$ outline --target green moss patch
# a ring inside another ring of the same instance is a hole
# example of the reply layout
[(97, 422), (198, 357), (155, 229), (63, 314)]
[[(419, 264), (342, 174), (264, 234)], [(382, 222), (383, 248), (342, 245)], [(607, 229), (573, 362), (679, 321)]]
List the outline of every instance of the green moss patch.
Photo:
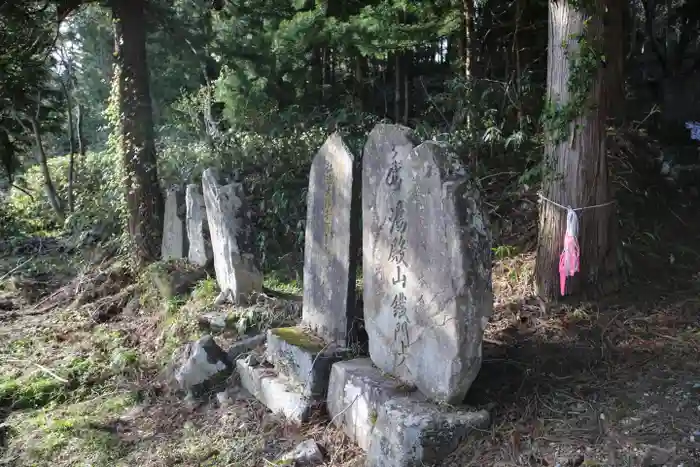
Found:
[(325, 345), (321, 339), (312, 335), (301, 328), (297, 327), (289, 327), (285, 328), (279, 328), (271, 330), (272, 333), (284, 340), (290, 344), (297, 346), (309, 351), (315, 352), (319, 352), (323, 349)]

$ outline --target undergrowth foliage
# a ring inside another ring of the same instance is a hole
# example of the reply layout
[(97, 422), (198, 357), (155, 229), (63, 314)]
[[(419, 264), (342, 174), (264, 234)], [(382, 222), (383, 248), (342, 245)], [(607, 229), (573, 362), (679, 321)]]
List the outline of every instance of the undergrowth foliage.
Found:
[[(12, 218), (24, 222), (15, 226), (15, 232), (5, 232), (6, 235), (26, 235), (41, 232), (82, 232), (96, 229), (96, 233), (105, 238), (114, 235), (120, 234), (125, 221), (124, 198), (120, 165), (114, 153), (109, 151), (94, 153), (88, 152), (84, 160), (79, 161), (76, 177), (77, 182), (74, 191), (75, 211), (67, 217), (64, 225), (59, 225), (47, 199), (43, 194), (43, 179), (39, 166), (32, 166), (21, 176), (21, 182), (26, 188), (26, 192), (14, 189), (5, 208), (11, 212)], [(48, 163), (58, 195), (62, 199), (67, 199), (69, 155), (51, 158)]]
[[(244, 183), (253, 215), (257, 246), (265, 270), (299, 271), (303, 255), (309, 168), (314, 156), (330, 133), (338, 129), (356, 156), (360, 158), (367, 133), (381, 120), (377, 116), (357, 112), (320, 110), (300, 123), (293, 110), (271, 117), (267, 124), (272, 126), (269, 132), (230, 129), (217, 136), (212, 145), (195, 139), (187, 140), (182, 136), (191, 130), (192, 122), (183, 121), (178, 125), (160, 129), (158, 168), (162, 189), (172, 185), (201, 184), (201, 175), (206, 168), (213, 167), (225, 175), (239, 174)], [(89, 230), (102, 239), (124, 235), (127, 218), (123, 186), (124, 172), (117, 142), (112, 140), (102, 152), (90, 152), (77, 163), (75, 190), (75, 211), (68, 216), (64, 225), (59, 225), (43, 192), (42, 177), (38, 166), (29, 167), (18, 181), (31, 196), (17, 189), (12, 190), (10, 201), (0, 214), (17, 222), (2, 224), (6, 235), (64, 232), (78, 234)], [(539, 180), (538, 161), (539, 142), (533, 123), (508, 121), (507, 115), (514, 109), (497, 103), (501, 84), (482, 87), (483, 118), (469, 131), (457, 129), (445, 132), (445, 126), (421, 125), (415, 129), (421, 138), (441, 140), (451, 144), (479, 176), (509, 164), (520, 173), (519, 183), (535, 184)], [(59, 197), (66, 200), (69, 155), (49, 159), (49, 166)], [(455, 84), (450, 93), (436, 97), (436, 103), (456, 102), (464, 88)], [(513, 158), (512, 153), (517, 150), (532, 156)]]

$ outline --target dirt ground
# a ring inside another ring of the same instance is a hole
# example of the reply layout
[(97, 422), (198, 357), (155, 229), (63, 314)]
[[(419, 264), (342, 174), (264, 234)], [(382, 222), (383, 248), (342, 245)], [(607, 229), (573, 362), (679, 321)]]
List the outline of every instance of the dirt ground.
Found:
[[(56, 239), (33, 240), (3, 247), (0, 258), (0, 466), (266, 466), (305, 438), (314, 437), (325, 450), (329, 467), (362, 466), (362, 453), (324, 419), (296, 428), (267, 413), (260, 404), (232, 388), (227, 404), (212, 399), (192, 404), (171, 391), (163, 372), (175, 348), (197, 335), (197, 316), (210, 307), (216, 291), (211, 278), (201, 281), (188, 300), (150, 297), (142, 277), (134, 275), (116, 259), (102, 259), (99, 252), (73, 248)], [(546, 308), (532, 297), (530, 280), (534, 259), (531, 253), (501, 252), (494, 268), (495, 312), (485, 339), (483, 368), (468, 397), (469, 405), (490, 408), (494, 420), (491, 429), (465, 441), (444, 466), (669, 466), (700, 467), (700, 263), (694, 250), (700, 230), (687, 225), (693, 211), (689, 207), (677, 221), (664, 221), (654, 243), (632, 262), (638, 273), (618, 296), (595, 302)], [(241, 328), (263, 327), (291, 309), (279, 300), (268, 300), (252, 310), (239, 310)], [(268, 279), (267, 285), (291, 295), (299, 293), (298, 285)], [(223, 342), (236, 338), (230, 334), (216, 337)], [(680, 242), (677, 227), (686, 233)]]

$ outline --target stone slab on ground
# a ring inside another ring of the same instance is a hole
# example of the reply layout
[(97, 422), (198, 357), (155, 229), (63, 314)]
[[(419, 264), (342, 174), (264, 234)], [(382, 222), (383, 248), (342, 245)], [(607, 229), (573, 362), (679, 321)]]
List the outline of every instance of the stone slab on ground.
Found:
[(436, 401), (460, 404), (481, 368), (483, 332), (493, 309), (491, 235), (477, 182), (450, 148), (433, 140), (418, 144), (412, 131), (404, 126), (379, 124), (370, 133), (363, 153), (363, 261), (365, 325), (369, 339), (369, 353), (374, 363), (383, 370), (410, 384), (415, 384), (422, 393)]
[(302, 394), (311, 397), (322, 398), (326, 396), (332, 365), (349, 356), (349, 351), (330, 344), (324, 344), (323, 340), (301, 327), (268, 329), (266, 358), (277, 369), (293, 380), (299, 383)]
[(323, 454), (315, 440), (309, 439), (299, 444), (294, 450), (293, 450), (280, 457), (274, 464), (278, 466), (301, 467), (314, 467), (324, 463), (324, 459)]
[(236, 361), (236, 365), (242, 386), (273, 413), (279, 413), (285, 416), (287, 420), (300, 423), (308, 421), (314, 409), (322, 404), (322, 401), (312, 399), (301, 394), (296, 384), (287, 377), (270, 368), (255, 364), (249, 359), (244, 358)]
[(373, 365), (370, 359), (364, 358), (335, 363), (332, 369), (327, 400), (328, 411), (333, 421), (361, 448), (367, 452), (367, 467), (415, 467), (437, 463), (446, 458), (469, 433), (476, 429), (487, 427), (490, 422), (489, 412), (471, 410), (432, 403), (421, 393), (405, 386)]
[(237, 341), (232, 344), (227, 351), (227, 355), (231, 361), (236, 361), (244, 354), (249, 352), (265, 344), (267, 337), (267, 333), (261, 333), (261, 334), (250, 336)]
[(421, 467), (427, 465), (437, 465), (450, 455), (469, 435), (479, 430), (484, 430), (490, 425), (490, 415), (486, 410), (473, 411), (421, 401), (409, 396), (390, 399), (379, 408), (367, 455), (366, 467)]

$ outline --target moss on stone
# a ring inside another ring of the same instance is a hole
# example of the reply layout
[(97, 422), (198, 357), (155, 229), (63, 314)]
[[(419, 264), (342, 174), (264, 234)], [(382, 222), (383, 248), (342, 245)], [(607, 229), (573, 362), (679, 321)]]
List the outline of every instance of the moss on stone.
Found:
[(376, 425), (377, 420), (378, 418), (378, 414), (377, 410), (372, 410), (369, 415), (369, 420), (372, 426)]
[(271, 330), (271, 332), (288, 343), (312, 352), (320, 352), (324, 347), (323, 341), (317, 337), (312, 335), (301, 328), (297, 327), (288, 327), (286, 328), (279, 328)]

